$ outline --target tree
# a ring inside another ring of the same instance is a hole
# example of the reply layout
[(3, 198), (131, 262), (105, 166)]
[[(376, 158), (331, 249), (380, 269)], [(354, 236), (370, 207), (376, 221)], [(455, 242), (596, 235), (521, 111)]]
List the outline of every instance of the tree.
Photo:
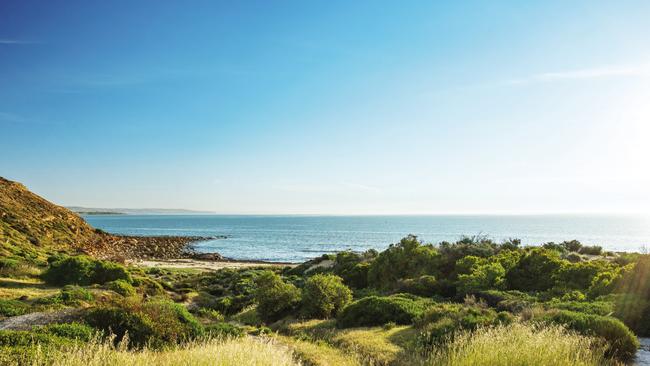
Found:
[(297, 307), (300, 302), (300, 290), (292, 284), (285, 283), (280, 276), (273, 272), (269, 271), (264, 271), (256, 280), (257, 289), (255, 293), (255, 299), (258, 305), (257, 310), (261, 318), (267, 321), (274, 321), (279, 319)]
[(337, 315), (352, 299), (352, 293), (350, 289), (344, 285), (341, 278), (337, 276), (329, 274), (318, 274), (309, 278), (305, 283), (302, 297), (303, 301), (303, 312), (307, 317), (322, 318), (329, 318)]

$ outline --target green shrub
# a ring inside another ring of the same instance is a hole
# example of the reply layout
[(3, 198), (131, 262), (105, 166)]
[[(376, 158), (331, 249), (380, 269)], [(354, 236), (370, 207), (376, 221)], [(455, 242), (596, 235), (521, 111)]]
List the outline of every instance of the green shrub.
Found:
[(25, 314), (29, 312), (29, 306), (21, 301), (15, 300), (0, 299), (0, 316), (11, 317)]
[(120, 341), (128, 331), (129, 343), (137, 347), (146, 345), (157, 347), (187, 341), (203, 334), (203, 328), (189, 312), (183, 306), (167, 300), (153, 300), (142, 304), (136, 303), (125, 303), (120, 307), (102, 307), (91, 309), (85, 318), (91, 326), (116, 335), (116, 342)]
[(595, 246), (584, 246), (577, 251), (581, 254), (594, 255), (599, 255), (603, 254), (602, 247), (594, 245)]
[(222, 322), (225, 320), (224, 316), (218, 311), (213, 309), (202, 307), (195, 311), (197, 315), (203, 318), (206, 318), (213, 321)]
[(431, 297), (439, 293), (440, 293), (440, 285), (435, 277), (430, 275), (425, 275), (415, 279), (406, 279), (399, 282), (398, 287), (400, 292), (413, 294), (419, 296), (427, 297)]
[(88, 302), (93, 300), (93, 295), (87, 290), (81, 287), (72, 285), (65, 285), (60, 291), (59, 296), (62, 302), (68, 305), (75, 305), (82, 301)]
[(93, 339), (95, 332), (90, 326), (74, 322), (73, 323), (59, 324), (50, 324), (43, 328), (45, 332), (59, 337), (87, 342)]
[(545, 304), (546, 309), (554, 309), (567, 310), (589, 314), (601, 315), (604, 316), (612, 314), (614, 311), (614, 302), (602, 301), (585, 302), (579, 301), (569, 301), (553, 300)]
[(224, 322), (220, 322), (218, 323), (212, 324), (205, 327), (205, 332), (207, 336), (218, 337), (231, 337), (236, 338), (241, 337), (245, 334), (244, 330), (240, 327)]
[(124, 280), (117, 280), (106, 283), (106, 288), (115, 292), (125, 297), (132, 296), (136, 294), (135, 288), (130, 284)]
[(256, 279), (257, 289), (255, 293), (255, 299), (258, 305), (257, 310), (261, 318), (266, 321), (274, 321), (279, 319), (295, 309), (300, 304), (300, 290), (292, 284), (285, 283), (276, 273), (269, 271), (265, 271)]
[(420, 332), (420, 344), (426, 348), (439, 344), (444, 341), (455, 332), (462, 330), (473, 330), (483, 326), (489, 326), (501, 324), (508, 324), (514, 321), (514, 317), (510, 314), (506, 312), (497, 312), (491, 309), (480, 306), (474, 305), (450, 303), (438, 303), (433, 306), (428, 308), (417, 321), (416, 325)]
[(540, 248), (536, 248), (531, 250), (518, 262), (516, 266), (509, 271), (506, 276), (507, 282), (510, 289), (524, 291), (545, 291), (555, 286), (555, 273), (562, 267), (563, 261), (559, 258), (559, 254), (555, 251)]
[(647, 300), (636, 294), (623, 294), (616, 297), (615, 304), (614, 316), (622, 321), (638, 335), (644, 337), (650, 336), (650, 301)]
[(374, 287), (384, 289), (390, 289), (395, 288), (399, 280), (435, 274), (438, 263), (439, 255), (437, 250), (431, 245), (422, 244), (414, 234), (402, 239), (398, 244), (391, 244), (388, 249), (380, 253), (377, 257), (370, 265), (368, 272), (368, 283)]
[(610, 357), (614, 357), (623, 361), (628, 361), (634, 358), (639, 343), (635, 335), (619, 320), (611, 317), (587, 314), (563, 310), (557, 310), (549, 312), (542, 317), (542, 321), (560, 324), (570, 329), (586, 335), (596, 336), (606, 340), (607, 348), (606, 354)]
[(95, 261), (94, 271), (91, 279), (91, 283), (103, 284), (111, 281), (122, 280), (126, 282), (131, 283), (132, 279), (129, 273), (125, 267), (116, 263), (105, 261)]
[(49, 284), (60, 286), (70, 284), (84, 285), (95, 284), (103, 284), (107, 282), (121, 279), (130, 283), (132, 280), (128, 272), (123, 266), (110, 262), (98, 260), (94, 260), (85, 256), (59, 257), (52, 257), (48, 262), (50, 263), (48, 269), (43, 273), (42, 278)]
[(391, 322), (398, 324), (410, 324), (423, 313), (427, 306), (433, 303), (428, 300), (404, 294), (399, 294), (386, 297), (372, 296), (366, 297), (356, 301), (345, 307), (339, 315), (337, 323), (339, 327), (344, 328), (366, 326), (379, 326)]
[(350, 289), (344, 285), (341, 278), (335, 275), (323, 274), (318, 274), (311, 277), (306, 281), (302, 291), (302, 311), (305, 316), (315, 318), (329, 318), (338, 314), (352, 299), (352, 293)]

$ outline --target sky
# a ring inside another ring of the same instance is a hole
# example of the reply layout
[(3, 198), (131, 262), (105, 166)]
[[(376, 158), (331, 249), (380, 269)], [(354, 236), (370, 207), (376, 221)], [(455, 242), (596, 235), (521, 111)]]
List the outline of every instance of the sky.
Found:
[(91, 207), (182, 208), (229, 214), (412, 214), (509, 213), (623, 213), (650, 212), (650, 2), (646, 1), (273, 1), (6, 1), (0, 1), (0, 176), (19, 181), (46, 198), (60, 204)]

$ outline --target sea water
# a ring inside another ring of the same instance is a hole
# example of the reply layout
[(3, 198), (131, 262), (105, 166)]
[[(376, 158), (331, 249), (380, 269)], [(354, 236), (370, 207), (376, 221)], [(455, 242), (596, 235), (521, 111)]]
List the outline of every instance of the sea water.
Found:
[(91, 225), (111, 233), (130, 235), (161, 235), (219, 237), (226, 237), (197, 243), (196, 250), (203, 252), (217, 252), (234, 259), (252, 259), (288, 262), (301, 262), (320, 255), (348, 249), (362, 251), (372, 248), (382, 250), (409, 234), (417, 235), (422, 241), (434, 243), (457, 240), (464, 236), (482, 235), (498, 241), (510, 238), (521, 238), (523, 245), (537, 245), (552, 241), (558, 242), (576, 239), (585, 244), (602, 246), (605, 250), (626, 251), (646, 251), (646, 247), (650, 248), (650, 217), (639, 215), (519, 215), (498, 216), (494, 215), (406, 216), (244, 216), (210, 215), (89, 215), (84, 217)]

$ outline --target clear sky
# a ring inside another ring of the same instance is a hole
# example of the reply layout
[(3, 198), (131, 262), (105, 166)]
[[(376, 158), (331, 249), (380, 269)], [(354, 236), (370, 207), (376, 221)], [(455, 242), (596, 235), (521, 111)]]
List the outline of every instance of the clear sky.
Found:
[(650, 210), (650, 1), (222, 1), (7, 1), (0, 1), (0, 175), (20, 182), (58, 204), (98, 207), (148, 207), (197, 209), (228, 213), (418, 214), (434, 213), (646, 212)]

